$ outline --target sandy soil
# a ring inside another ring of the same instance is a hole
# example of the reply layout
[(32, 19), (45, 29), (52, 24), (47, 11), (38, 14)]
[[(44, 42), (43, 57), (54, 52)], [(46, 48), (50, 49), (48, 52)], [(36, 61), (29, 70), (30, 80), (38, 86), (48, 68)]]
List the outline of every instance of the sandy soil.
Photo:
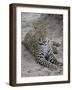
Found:
[[(61, 15), (53, 15), (39, 14), (22, 13), (21, 16), (21, 25), (22, 23), (21, 30), (22, 28), (21, 35), (21, 40), (23, 41), (26, 34), (29, 30), (33, 29), (32, 24), (33, 21), (40, 21), (47, 26), (49, 34), (48, 32), (48, 37), (52, 43), (52, 41), (55, 41), (60, 43), (62, 44), (58, 47), (57, 48), (58, 54), (55, 54), (55, 55), (58, 61), (59, 60), (61, 62), (63, 62), (63, 47), (62, 49), (63, 45), (63, 35), (62, 31), (63, 33), (63, 29), (62, 26), (63, 28), (62, 17)], [(24, 77), (39, 76), (46, 76), (57, 75), (61, 75), (63, 74), (63, 70), (62, 69), (57, 71), (52, 71), (47, 68), (40, 65), (35, 62), (35, 57), (23, 46), (25, 45), (22, 45), (21, 50), (21, 76)]]

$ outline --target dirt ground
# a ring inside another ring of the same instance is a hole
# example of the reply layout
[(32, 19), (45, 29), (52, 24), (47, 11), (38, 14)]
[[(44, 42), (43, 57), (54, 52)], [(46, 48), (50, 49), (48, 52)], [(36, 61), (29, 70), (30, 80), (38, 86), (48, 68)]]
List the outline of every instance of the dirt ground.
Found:
[[(26, 13), (22, 13), (21, 16), (21, 41), (23, 41), (26, 34), (29, 30), (33, 29), (32, 24), (33, 21), (39, 21), (43, 23), (48, 29), (48, 37), (51, 42), (53, 41), (61, 43), (62, 44), (58, 47), (57, 48), (58, 53), (56, 54), (55, 55), (58, 61), (63, 62), (63, 20), (62, 15), (57, 15), (53, 14), (55, 15), (50, 14), (52, 15), (48, 14), (49, 15), (45, 14), (40, 14)], [(40, 76), (45, 76), (58, 75), (62, 75), (63, 73), (63, 69), (55, 71), (52, 71), (47, 68), (40, 65), (35, 62), (35, 57), (23, 46), (25, 45), (21, 45), (21, 76), (24, 77)]]

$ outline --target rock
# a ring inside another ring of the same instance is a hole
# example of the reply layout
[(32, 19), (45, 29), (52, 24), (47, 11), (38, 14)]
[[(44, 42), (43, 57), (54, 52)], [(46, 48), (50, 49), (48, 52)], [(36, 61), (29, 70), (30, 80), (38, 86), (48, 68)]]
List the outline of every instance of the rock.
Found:
[(61, 43), (54, 41), (53, 40), (53, 45), (57, 47), (58, 47), (62, 44)]
[(58, 51), (56, 46), (52, 46), (52, 49), (54, 54), (58, 54)]

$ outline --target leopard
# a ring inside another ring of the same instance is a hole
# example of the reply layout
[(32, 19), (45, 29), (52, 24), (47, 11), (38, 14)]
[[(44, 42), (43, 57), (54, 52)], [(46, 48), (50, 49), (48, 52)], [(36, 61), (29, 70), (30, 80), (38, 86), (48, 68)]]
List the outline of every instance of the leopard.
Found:
[(49, 40), (47, 34), (48, 36), (48, 30), (45, 25), (44, 25), (40, 22), (33, 22), (32, 25), (33, 25), (33, 29), (28, 32), (25, 37), (23, 43), (24, 46), (34, 55), (36, 63), (40, 64), (41, 65), (50, 69), (51, 70), (56, 70), (59, 68), (57, 67), (63, 66), (63, 63), (59, 62), (55, 56), (49, 43), (51, 41)]

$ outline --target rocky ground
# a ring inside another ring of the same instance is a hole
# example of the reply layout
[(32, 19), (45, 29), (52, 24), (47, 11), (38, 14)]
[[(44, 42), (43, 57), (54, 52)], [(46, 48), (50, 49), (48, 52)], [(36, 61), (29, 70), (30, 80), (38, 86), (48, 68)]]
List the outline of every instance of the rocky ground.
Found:
[[(45, 25), (48, 30), (48, 37), (52, 46), (54, 50), (55, 51), (56, 51), (55, 55), (58, 61), (59, 60), (61, 62), (63, 62), (63, 28), (62, 15), (54, 15), (50, 14), (52, 15), (48, 14), (49, 15), (45, 14), (40, 14), (26, 13), (22, 13), (21, 16), (21, 25), (22, 23), (21, 30), (22, 30), (21, 33), (21, 40), (23, 41), (25, 36), (28, 31), (29, 33), (29, 30), (33, 29), (32, 24), (32, 22), (37, 21), (39, 21)], [(24, 46), (23, 44), (21, 47), (21, 76), (24, 77), (39, 76), (45, 76), (58, 75), (62, 75), (63, 73), (63, 69), (55, 71), (52, 71), (47, 68), (40, 65), (35, 62), (35, 58)], [(55, 44), (58, 43), (61, 45), (57, 46), (55, 45), (54, 47), (54, 43)]]

